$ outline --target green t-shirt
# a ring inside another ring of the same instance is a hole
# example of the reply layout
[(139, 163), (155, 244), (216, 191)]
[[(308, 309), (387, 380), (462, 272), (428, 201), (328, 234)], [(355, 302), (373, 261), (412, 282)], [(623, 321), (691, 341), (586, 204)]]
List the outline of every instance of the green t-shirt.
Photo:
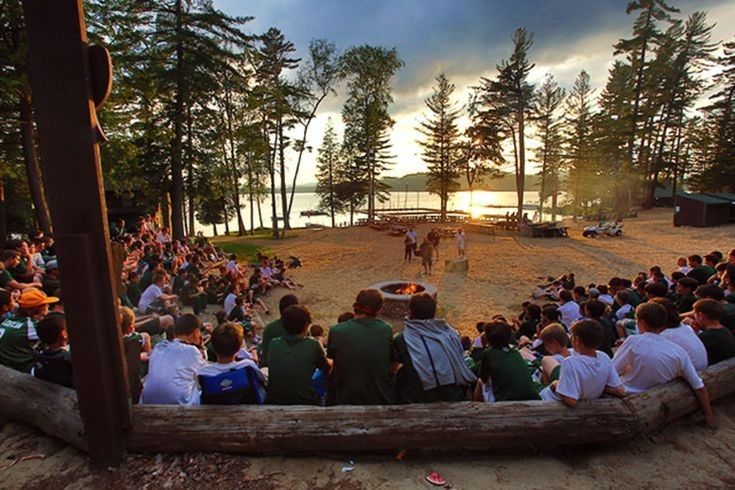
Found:
[(26, 264), (21, 260), (16, 267), (13, 268), (9, 270), (9, 271), (13, 277), (17, 279), (20, 278), (28, 273), (28, 270)]
[(34, 363), (33, 351), (33, 347), (38, 338), (35, 327), (35, 321), (29, 317), (20, 317), (16, 316), (5, 319), (0, 325), (0, 364), (22, 372), (30, 373), (32, 367)]
[(268, 366), (269, 352), (269, 348), (272, 341), (287, 334), (282, 322), (281, 317), (265, 326), (263, 333), (263, 338), (261, 343), (260, 362), (262, 368)]
[(0, 287), (5, 288), (5, 287), (10, 281), (15, 280), (7, 269), (2, 269), (2, 271), (0, 271)]
[(268, 360), (268, 379), (266, 403), (284, 405), (316, 405), (320, 404), (320, 399), (311, 384), (312, 375), (316, 369), (326, 369), (328, 365), (324, 351), (318, 342), (312, 338), (286, 334), (271, 341)]
[(717, 272), (711, 267), (703, 265), (699, 265), (690, 270), (687, 276), (695, 279), (701, 284), (706, 284), (708, 279)]
[(525, 321), (520, 325), (518, 333), (518, 337), (525, 336), (530, 339), (534, 338), (536, 334), (538, 325), (539, 324), (539, 320), (534, 319), (530, 319)]
[(719, 328), (717, 329), (708, 329), (701, 332), (698, 336), (706, 348), (708, 359), (708, 365), (712, 365), (724, 360), (735, 357), (735, 336), (731, 331), (726, 328)]
[(403, 365), (396, 375), (395, 388), (397, 403), (430, 403), (446, 401), (461, 401), (466, 400), (466, 390), (457, 384), (441, 386), (428, 390), (424, 390), (422, 383), (413, 365), (404, 336), (403, 332), (396, 334), (394, 341), (394, 357)]
[(480, 378), (486, 381), (491, 379), (494, 394), (497, 401), (512, 401), (535, 400), (541, 399), (535, 390), (528, 365), (517, 350), (506, 347), (501, 349), (488, 348), (483, 352), (480, 373)]
[(391, 326), (379, 319), (363, 317), (349, 320), (334, 326), (330, 329), (327, 352), (329, 357), (334, 360), (334, 374), (335, 404), (366, 405), (389, 404), (394, 402), (393, 388), (391, 384), (390, 363), (395, 360), (393, 348), (393, 336)]
[(735, 334), (735, 304), (730, 302), (726, 302), (722, 304), (722, 309), (723, 313), (721, 321), (722, 324), (729, 329)]

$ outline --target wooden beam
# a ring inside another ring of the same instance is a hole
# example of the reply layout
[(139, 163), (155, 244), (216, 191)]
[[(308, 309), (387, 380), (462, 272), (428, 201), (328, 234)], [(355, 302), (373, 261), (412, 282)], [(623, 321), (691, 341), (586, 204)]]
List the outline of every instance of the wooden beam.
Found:
[(2, 389), (0, 389), (0, 416), (31, 425), (84, 451), (88, 450), (84, 434), (84, 430), (78, 407), (76, 392), (63, 386), (50, 383), (34, 378), (28, 374), (19, 372), (4, 366), (0, 366), (0, 379), (2, 379)]
[(84, 424), (87, 443), (93, 462), (109, 464), (119, 462), (124, 452), (124, 429), (130, 425), (130, 405), (121, 337), (118, 327), (104, 192), (97, 141), (100, 137), (92, 94), (89, 55), (82, 4), (82, 0), (22, 0), (28, 39), (29, 74), (37, 120), (44, 178), (54, 230), (68, 326), (73, 352), (74, 371), (80, 411)]

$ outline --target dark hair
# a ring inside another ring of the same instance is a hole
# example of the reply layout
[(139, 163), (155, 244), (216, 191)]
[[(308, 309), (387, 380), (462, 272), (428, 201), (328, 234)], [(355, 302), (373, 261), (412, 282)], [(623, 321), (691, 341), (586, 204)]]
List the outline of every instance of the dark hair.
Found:
[(356, 314), (360, 313), (370, 317), (376, 317), (383, 305), (383, 295), (378, 289), (363, 289), (358, 294), (354, 304), (353, 303), (353, 308)]
[(482, 322), (482, 321), (476, 323), (476, 329), (478, 332), (478, 333), (482, 334), (485, 332), (485, 328), (486, 322)]
[(602, 343), (604, 339), (604, 331), (602, 326), (597, 320), (580, 320), (582, 321), (575, 322), (571, 329), (573, 336), (577, 338), (586, 348), (597, 349)]
[(694, 262), (698, 264), (702, 264), (703, 260), (701, 256), (697, 254), (692, 254), (694, 255), (690, 255), (687, 259), (692, 262)]
[(41, 341), (48, 345), (50, 345), (59, 341), (62, 331), (66, 329), (66, 325), (65, 316), (58, 314), (53, 314), (45, 317), (37, 324), (36, 329), (38, 337)]
[(687, 276), (682, 272), (680, 271), (675, 271), (671, 273), (671, 276), (672, 280), (679, 281)]
[(154, 273), (153, 274), (151, 280), (151, 284), (155, 284), (159, 282), (165, 278), (165, 273), (158, 271)]
[(325, 333), (325, 328), (318, 324), (312, 324), (309, 329), (309, 334), (313, 337), (319, 337), (324, 335)]
[(11, 300), (12, 296), (10, 292), (8, 290), (0, 288), (0, 308), (9, 304)]
[(553, 306), (549, 306), (542, 309), (542, 315), (548, 319), (553, 322), (557, 322), (561, 319), (561, 315), (557, 307)]
[(701, 314), (705, 315), (709, 319), (713, 321), (719, 321), (722, 317), (722, 307), (719, 302), (712, 299), (702, 299), (695, 302), (694, 307), (694, 311)]
[(698, 298), (703, 299), (710, 299), (720, 301), (724, 299), (724, 291), (720, 287), (712, 285), (704, 285), (696, 288), (695, 294)]
[(651, 298), (656, 297), (666, 297), (668, 293), (668, 289), (667, 285), (660, 282), (655, 282), (646, 285), (645, 290), (646, 295)]
[(608, 285), (609, 288), (614, 289), (621, 288), (619, 287), (623, 286), (622, 279), (618, 277), (614, 277), (609, 280)]
[(186, 313), (175, 320), (174, 325), (173, 331), (175, 336), (184, 335), (191, 335), (195, 331), (201, 327), (201, 322), (197, 316), (192, 313)]
[(461, 338), (461, 342), (463, 350), (466, 351), (470, 350), (472, 347), (472, 339), (468, 336), (462, 336)]
[(558, 295), (560, 300), (563, 300), (564, 302), (568, 302), (572, 300), (572, 295), (570, 291), (566, 289), (564, 289), (560, 291)]
[(719, 259), (715, 256), (711, 254), (708, 254), (704, 256), (704, 261), (716, 264), (719, 262)]
[(218, 325), (220, 325), (227, 322), (227, 314), (224, 310), (220, 310), (215, 313), (215, 317), (217, 321)]
[(484, 329), (486, 338), (490, 346), (496, 348), (506, 347), (510, 344), (511, 338), (511, 328), (507, 323), (499, 321), (492, 321), (494, 322), (486, 323)]
[(640, 304), (636, 309), (636, 319), (644, 321), (651, 331), (660, 331), (666, 326), (667, 320), (667, 313), (665, 308), (659, 304), (651, 302)]
[[(299, 304), (298, 298), (292, 294), (287, 294), (282, 297), (279, 301), (279, 311), (282, 315), (285, 310), (290, 306)], [(260, 269), (255, 269), (258, 270)]]
[(218, 356), (227, 357), (235, 355), (242, 347), (244, 335), (242, 327), (238, 324), (226, 322), (216, 328), (212, 333), (211, 340), (212, 348)]
[(299, 305), (291, 305), (284, 310), (281, 315), (283, 325), (287, 333), (294, 335), (302, 334), (310, 324), (312, 319), (309, 311), (305, 306)]
[(14, 250), (7, 249), (2, 252), (2, 256), (0, 256), (0, 261), (4, 262), (12, 258), (18, 258), (20, 257), (20, 253), (18, 251)]
[(606, 305), (600, 301), (594, 299), (585, 303), (585, 308), (588, 316), (594, 319), (598, 319), (602, 317), (605, 313), (606, 309)]
[(353, 319), (355, 316), (353, 312), (344, 312), (338, 316), (337, 323), (340, 323)]
[(573, 288), (572, 292), (578, 295), (583, 296), (586, 294), (586, 290), (584, 286), (575, 286), (577, 287)]
[(530, 319), (539, 320), (540, 320), (541, 316), (541, 307), (536, 304), (530, 303), (526, 306), (525, 310), (527, 314)]
[(678, 328), (681, 324), (678, 310), (675, 304), (670, 299), (666, 298), (657, 297), (650, 300), (651, 304), (657, 304), (661, 306), (665, 309), (666, 313), (666, 328)]
[(625, 288), (631, 288), (632, 286), (632, 281), (629, 279), (621, 279), (621, 286)]
[(427, 293), (417, 293), (412, 295), (408, 304), (408, 308), (412, 319), (423, 320), (434, 318), (436, 313), (436, 302), (432, 296)]
[(692, 291), (696, 290), (699, 285), (699, 282), (695, 279), (691, 277), (685, 277), (678, 281), (678, 284), (685, 288), (690, 289), (688, 290)]
[(625, 290), (621, 290), (616, 293), (616, 298), (622, 306), (626, 304), (629, 304), (631, 299), (631, 295), (629, 291)]
[(717, 263), (723, 260), (724, 256), (722, 252), (718, 250), (711, 251), (709, 255), (715, 257)]
[(604, 294), (608, 294), (609, 290), (607, 285), (602, 284), (597, 287), (601, 295)]

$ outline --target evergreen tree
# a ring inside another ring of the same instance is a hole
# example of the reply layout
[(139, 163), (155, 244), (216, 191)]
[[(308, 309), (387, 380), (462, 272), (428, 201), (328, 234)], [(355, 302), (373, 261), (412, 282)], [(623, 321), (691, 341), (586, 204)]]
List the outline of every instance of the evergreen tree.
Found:
[(459, 185), (457, 181), (461, 171), (461, 151), (457, 123), (461, 110), (455, 106), (451, 99), (455, 86), (449, 82), (446, 76), (442, 73), (435, 79), (437, 84), (433, 89), (433, 94), (424, 101), (430, 113), (420, 124), (418, 130), (426, 138), (419, 142), (423, 150), (423, 158), (428, 167), (427, 190), (439, 196), (442, 222), (446, 220), (447, 206), (449, 194), (459, 189)]
[(320, 197), (319, 209), (325, 210), (329, 212), (331, 219), (331, 225), (335, 228), (335, 214), (344, 210), (345, 205), (338, 192), (339, 176), (341, 166), (340, 145), (330, 117), (326, 127), (322, 144), (319, 150), (318, 158), (316, 194)]
[(534, 118), (537, 128), (536, 138), (542, 143), (535, 151), (536, 162), (540, 165), (540, 200), (539, 211), (542, 219), (544, 203), (548, 197), (552, 197), (552, 220), (555, 220), (558, 194), (560, 190), (560, 178), (559, 171), (562, 164), (563, 148), (562, 150), (563, 140), (561, 132), (562, 121), (559, 112), (566, 95), (565, 89), (559, 87), (552, 75), (547, 74), (542, 84), (536, 92), (534, 99)]
[[(359, 192), (365, 188), (368, 207), (368, 220), (373, 220), (375, 212), (375, 201), (386, 199), (387, 186), (379, 181), (380, 174), (387, 169), (391, 159), (389, 132), (394, 123), (387, 110), (393, 101), (390, 82), (393, 76), (403, 65), (394, 49), (364, 45), (351, 48), (343, 54), (340, 60), (342, 76), (347, 79), (347, 97), (342, 112), (342, 117), (345, 125), (344, 142), (346, 153), (349, 157), (350, 176), (354, 178), (355, 191)], [(351, 200), (351, 213), (356, 204), (361, 196), (356, 195)]]
[(565, 115), (565, 164), (568, 173), (567, 184), (568, 190), (573, 197), (573, 217), (577, 217), (583, 208), (588, 208), (596, 196), (595, 187), (596, 182), (593, 162), (592, 119), (592, 95), (593, 91), (590, 85), (590, 76), (583, 70), (578, 76), (566, 100)]

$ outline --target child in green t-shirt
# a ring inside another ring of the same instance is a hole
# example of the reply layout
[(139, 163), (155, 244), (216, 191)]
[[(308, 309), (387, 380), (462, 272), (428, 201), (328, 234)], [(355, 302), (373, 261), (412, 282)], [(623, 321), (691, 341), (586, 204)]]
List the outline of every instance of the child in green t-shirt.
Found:
[[(506, 322), (494, 321), (485, 325), (485, 335), (490, 346), (482, 354), (480, 373), (480, 379), (485, 385), (492, 384), (492, 390), (495, 401), (511, 401), (534, 400), (540, 399), (534, 387), (529, 367), (517, 349), (510, 347), (511, 337), (511, 328)], [(481, 396), (477, 390), (475, 400), (482, 400)]]
[(735, 335), (728, 329), (724, 327), (720, 321), (722, 314), (722, 306), (716, 301), (712, 299), (704, 299), (697, 301), (694, 305), (694, 312), (696, 323), (702, 331), (698, 336), (704, 345), (707, 353), (708, 365), (712, 365), (735, 356)]

